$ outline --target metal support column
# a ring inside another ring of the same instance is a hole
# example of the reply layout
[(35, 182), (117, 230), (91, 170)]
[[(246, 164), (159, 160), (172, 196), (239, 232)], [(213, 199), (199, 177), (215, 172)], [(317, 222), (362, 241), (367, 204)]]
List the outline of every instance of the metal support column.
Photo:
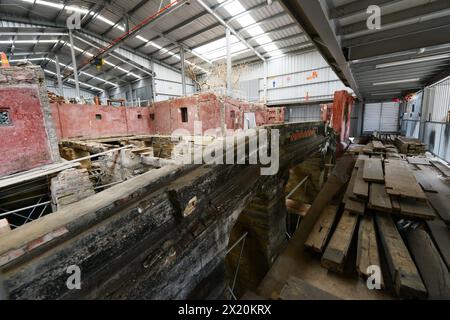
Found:
[(156, 75), (154, 71), (155, 69), (155, 64), (153, 59), (151, 59), (151, 67), (152, 73), (151, 84), (152, 96), (153, 102), (156, 102), (156, 78), (155, 80)]
[(76, 94), (76, 96), (79, 100), (80, 96), (80, 90), (79, 85), (78, 74), (76, 58), (74, 49), (73, 38), (72, 30), (70, 28), (69, 30), (69, 35), (70, 47), (72, 59), (73, 72), (75, 84)]
[(62, 80), (60, 67), (59, 58), (56, 54), (55, 56), (55, 62), (57, 74), (57, 78), (58, 86), (59, 95), (64, 96), (64, 94)]
[(227, 27), (226, 29), (226, 44), (227, 64), (227, 95), (231, 97), (232, 95), (233, 88), (232, 87), (232, 68), (231, 49), (231, 32)]
[(182, 95), (185, 96), (186, 96), (186, 83), (185, 64), (185, 50), (183, 46), (180, 46), (180, 50), (181, 66), (182, 87)]
[(263, 99), (264, 103), (267, 103), (268, 100), (267, 96), (268, 90), (268, 65), (267, 61), (264, 61), (264, 90)]

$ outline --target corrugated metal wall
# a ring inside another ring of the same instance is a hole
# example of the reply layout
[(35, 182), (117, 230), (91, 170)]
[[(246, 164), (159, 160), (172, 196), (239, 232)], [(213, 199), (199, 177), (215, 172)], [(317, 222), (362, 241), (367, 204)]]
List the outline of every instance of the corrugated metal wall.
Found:
[[(409, 102), (406, 109), (402, 123), (402, 135), (415, 137), (420, 139), (427, 144), (429, 151), (450, 163), (450, 123), (448, 118), (450, 109), (450, 77), (434, 85), (425, 88), (423, 93), (419, 92), (414, 100)], [(415, 103), (419, 104), (421, 100), (421, 105), (419, 115), (415, 112), (411, 115), (412, 110), (411, 106)]]
[[(268, 60), (268, 104), (272, 105), (281, 104), (290, 104), (320, 101), (332, 100), (335, 91), (347, 89), (351, 93), (351, 88), (346, 88), (319, 53), (312, 51), (306, 53), (295, 55), (288, 55), (274, 59)], [(240, 82), (258, 79), (259, 83), (259, 98), (262, 102), (264, 91), (264, 67), (262, 62), (258, 62), (249, 65), (246, 71), (240, 73)], [(250, 96), (253, 93), (247, 92), (246, 95)]]
[[(55, 84), (54, 80), (49, 78), (46, 78), (47, 89), (52, 92), (53, 92), (58, 95), (62, 95), (59, 92), (57, 84)], [(64, 91), (63, 95), (67, 98), (72, 98), (76, 97), (76, 92), (75, 88), (65, 85), (63, 85), (63, 91)], [(92, 99), (95, 95), (94, 93), (89, 91), (83, 90), (83, 86), (80, 86), (80, 94), (83, 98), (88, 99)]]
[(450, 109), (450, 79), (447, 80), (430, 87), (426, 88), (425, 90), (428, 95), (428, 101), (429, 115), (428, 120), (438, 122), (446, 122), (448, 117), (448, 113)]
[(375, 131), (380, 132), (390, 133), (394, 133), (398, 131), (399, 127), (399, 119), (400, 107), (399, 103), (389, 102), (382, 103), (369, 103), (365, 104), (364, 108), (363, 133), (371, 133)]
[(314, 121), (318, 121), (321, 119), (320, 114), (320, 104), (313, 104), (309, 105), (291, 105), (287, 107), (287, 122), (299, 122)]
[[(175, 71), (155, 63), (154, 66), (154, 70), (156, 74), (155, 81), (155, 100), (158, 101), (168, 100), (169, 99), (182, 96), (182, 84), (181, 73)], [(191, 78), (186, 78), (187, 90), (187, 95), (191, 94), (195, 92), (195, 87)]]

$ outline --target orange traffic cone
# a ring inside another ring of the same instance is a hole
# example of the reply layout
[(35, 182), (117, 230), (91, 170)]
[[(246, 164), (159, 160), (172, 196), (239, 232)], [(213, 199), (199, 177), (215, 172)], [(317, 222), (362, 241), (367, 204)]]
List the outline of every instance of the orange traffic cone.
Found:
[(0, 52), (0, 66), (3, 67), (10, 67), (10, 65), (6, 55), (4, 52)]

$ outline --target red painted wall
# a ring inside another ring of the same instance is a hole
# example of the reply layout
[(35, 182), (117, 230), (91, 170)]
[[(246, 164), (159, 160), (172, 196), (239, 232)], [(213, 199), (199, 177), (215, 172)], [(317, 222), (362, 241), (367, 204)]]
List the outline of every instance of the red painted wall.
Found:
[(0, 109), (9, 111), (10, 117), (12, 124), (9, 126), (0, 126), (0, 176), (31, 169), (43, 165), (52, 163), (47, 134), (45, 128), (43, 114), (37, 85), (13, 86), (0, 87)]
[(66, 139), (82, 137), (85, 138), (96, 138), (117, 136), (139, 134), (149, 134), (150, 130), (150, 117), (148, 108), (132, 108), (88, 105), (70, 104), (58, 104), (56, 103), (51, 105), (57, 133), (60, 139)]

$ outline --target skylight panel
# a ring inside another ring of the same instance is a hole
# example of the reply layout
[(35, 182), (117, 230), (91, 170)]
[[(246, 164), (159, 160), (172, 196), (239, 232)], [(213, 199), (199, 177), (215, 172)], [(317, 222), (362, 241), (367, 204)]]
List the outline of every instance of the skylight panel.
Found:
[(234, 1), (229, 4), (225, 5), (224, 8), (228, 13), (232, 16), (239, 14), (245, 11), (245, 9), (239, 1)]
[(253, 27), (248, 29), (247, 32), (250, 36), (255, 37), (263, 34), (266, 32), (259, 26), (255, 26)]
[(249, 14), (247, 14), (241, 17), (236, 19), (236, 20), (242, 27), (246, 27), (250, 25), (255, 23), (256, 22), (253, 17)]

